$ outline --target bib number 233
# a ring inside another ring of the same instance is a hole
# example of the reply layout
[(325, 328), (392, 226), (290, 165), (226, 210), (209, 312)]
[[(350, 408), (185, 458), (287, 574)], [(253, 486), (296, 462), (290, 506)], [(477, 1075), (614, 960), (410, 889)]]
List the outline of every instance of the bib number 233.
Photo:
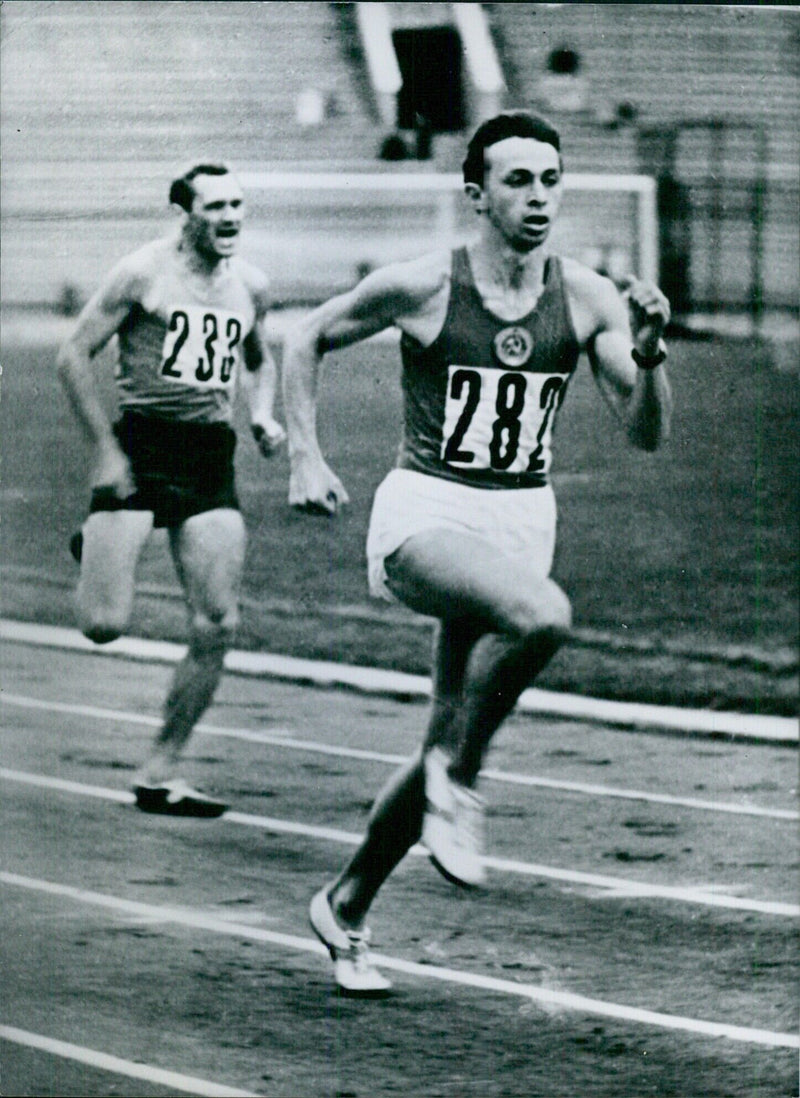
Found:
[(172, 312), (164, 342), (160, 374), (165, 380), (203, 390), (231, 388), (235, 382), (236, 367), (239, 360), (243, 329), (243, 318), (235, 314), (219, 310), (207, 310), (200, 307), (188, 306)]
[(513, 473), (546, 473), (551, 462), (550, 441), (553, 419), (564, 394), (564, 388), (568, 375), (544, 374), (519, 371), (507, 372), (485, 368), (450, 366), (449, 371), (441, 456), (450, 465), (467, 469), (485, 469)]

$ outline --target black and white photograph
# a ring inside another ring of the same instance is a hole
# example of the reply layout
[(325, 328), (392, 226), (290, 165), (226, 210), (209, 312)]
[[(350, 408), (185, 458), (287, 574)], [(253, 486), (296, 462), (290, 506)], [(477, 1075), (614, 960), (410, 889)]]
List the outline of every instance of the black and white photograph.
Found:
[(796, 1098), (798, 1091), (800, 473), (800, 6), (775, 4), (285, 2), (280, 0), (4, 0), (0, 5), (0, 667), (0, 1096), (255, 1098)]

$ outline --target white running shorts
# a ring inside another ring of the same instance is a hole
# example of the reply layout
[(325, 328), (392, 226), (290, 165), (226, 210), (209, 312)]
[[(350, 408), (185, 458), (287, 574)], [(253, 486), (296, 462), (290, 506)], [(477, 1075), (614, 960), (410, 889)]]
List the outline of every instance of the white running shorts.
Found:
[(370, 594), (391, 602), (397, 601), (387, 586), (384, 560), (412, 535), (434, 528), (444, 528), (479, 536), (505, 554), (524, 557), (527, 563), (538, 568), (543, 579), (549, 575), (553, 559), (556, 529), (556, 502), (551, 486), (502, 490), (477, 488), (405, 469), (393, 469), (377, 489), (373, 504), (367, 540), (368, 573)]

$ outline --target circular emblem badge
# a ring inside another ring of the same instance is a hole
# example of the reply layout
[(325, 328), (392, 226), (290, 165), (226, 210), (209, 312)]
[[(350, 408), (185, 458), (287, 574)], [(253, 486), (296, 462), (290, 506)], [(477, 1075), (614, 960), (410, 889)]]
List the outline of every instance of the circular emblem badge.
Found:
[(495, 336), (494, 347), (498, 360), (507, 367), (519, 368), (529, 361), (533, 347), (532, 337), (528, 330), (519, 326), (513, 326), (502, 330)]

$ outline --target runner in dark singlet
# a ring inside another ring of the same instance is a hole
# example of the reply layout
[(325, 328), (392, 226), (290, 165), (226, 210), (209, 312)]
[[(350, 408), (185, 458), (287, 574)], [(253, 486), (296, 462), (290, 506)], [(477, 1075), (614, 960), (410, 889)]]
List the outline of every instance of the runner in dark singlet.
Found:
[(517, 111), (483, 122), (471, 140), (464, 166), (465, 189), (480, 220), (479, 236), (467, 249), (437, 253), (375, 271), (353, 290), (320, 306), (287, 341), (284, 359), (284, 389), (291, 462), (290, 504), (329, 514), (348, 501), (345, 489), (322, 459), (315, 432), (316, 380), (323, 352), (356, 342), (393, 325), (402, 332), (404, 430), (399, 463), (375, 495), (367, 543), (371, 590), (439, 620), (430, 722), (421, 751), (402, 768), (376, 800), (362, 844), (335, 880), (312, 898), (311, 925), (332, 954), (339, 988), (352, 994), (384, 994), (390, 985), (369, 960), (365, 917), (383, 881), (420, 837), (442, 874), (463, 886), (483, 883), (482, 800), (474, 787), (493, 733), (569, 633), (570, 601), (549, 576), (555, 539), (555, 504), (549, 478), (551, 432), (580, 353), (586, 351), (596, 380), (636, 446), (652, 451), (668, 434), (671, 406), (662, 338), (670, 306), (656, 286), (632, 278), (623, 299), (612, 282), (574, 261), (549, 254), (546, 244), (563, 190), (559, 135), (542, 119)]
[[(199, 165), (172, 183), (169, 199), (185, 212), (180, 233), (148, 244), (120, 261), (81, 313), (74, 332), (59, 353), (59, 370), (74, 408), (94, 451), (90, 515), (71, 547), (82, 563), (77, 605), (85, 635), (100, 645), (116, 638), (126, 629), (132, 610), (136, 563), (153, 526), (168, 528), (171, 549), (190, 613), (189, 649), (177, 670), (166, 702), (164, 722), (150, 756), (133, 782), (137, 806), (146, 811), (209, 817), (221, 815), (227, 805), (195, 790), (177, 775), (178, 760), (194, 726), (211, 702), (222, 672), (224, 655), (237, 621), (237, 601), (245, 548), (245, 530), (235, 491), (233, 461), (236, 438), (230, 425), (237, 376), (249, 400), (252, 434), (265, 457), (285, 438), (272, 414), (276, 383), (276, 368), (260, 330), (269, 303), (264, 273), (235, 255), (243, 217), (243, 193), (235, 177), (222, 165)], [(94, 381), (92, 360), (115, 334), (118, 338), (117, 388), (121, 417), (113, 426), (108, 422)]]

